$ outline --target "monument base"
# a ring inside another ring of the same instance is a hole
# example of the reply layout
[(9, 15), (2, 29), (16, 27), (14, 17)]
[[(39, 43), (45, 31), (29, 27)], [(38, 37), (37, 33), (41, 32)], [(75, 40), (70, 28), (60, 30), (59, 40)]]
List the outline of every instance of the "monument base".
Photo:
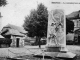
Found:
[(65, 53), (61, 52), (60, 51), (56, 57), (58, 58), (65, 59), (75, 59), (76, 58), (76, 54), (75, 54), (71, 52), (66, 51), (68, 52)]
[[(67, 48), (65, 47), (56, 46), (58, 47), (53, 46), (55, 47), (50, 46), (46, 46), (45, 52), (47, 53), (47, 51), (50, 56), (53, 55), (52, 56), (54, 57), (66, 59), (74, 59), (76, 56), (76, 54), (69, 52)], [(51, 54), (52, 55), (50, 55), (50, 54)]]

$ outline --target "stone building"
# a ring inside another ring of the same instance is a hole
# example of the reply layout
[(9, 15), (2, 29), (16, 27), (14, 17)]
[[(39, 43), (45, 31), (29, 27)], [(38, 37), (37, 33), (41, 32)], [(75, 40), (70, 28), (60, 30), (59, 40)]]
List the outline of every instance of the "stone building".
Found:
[(1, 35), (6, 38), (12, 39), (12, 41), (11, 46), (14, 47), (20, 47), (24, 46), (24, 39), (27, 33), (27, 31), (26, 31), (21, 27), (20, 27), (13, 25), (9, 24), (5, 26), (4, 26), (2, 30), (1, 31)]

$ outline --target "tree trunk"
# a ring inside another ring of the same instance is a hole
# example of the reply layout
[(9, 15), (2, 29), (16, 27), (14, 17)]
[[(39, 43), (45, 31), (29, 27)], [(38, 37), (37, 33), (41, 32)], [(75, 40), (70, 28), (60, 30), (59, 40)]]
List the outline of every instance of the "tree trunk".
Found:
[(41, 42), (40, 41), (41, 37), (37, 36), (36, 35), (36, 39), (35, 44), (40, 46), (38, 47), (41, 48)]
[(35, 46), (36, 45), (38, 45), (38, 36), (36, 36)]
[(39, 48), (41, 48), (41, 40), (40, 42), (41, 37), (38, 37), (38, 40)]

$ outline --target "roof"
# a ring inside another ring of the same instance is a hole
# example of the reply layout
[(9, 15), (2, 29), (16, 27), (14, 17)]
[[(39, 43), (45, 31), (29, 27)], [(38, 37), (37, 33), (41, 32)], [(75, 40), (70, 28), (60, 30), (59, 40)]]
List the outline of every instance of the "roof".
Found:
[(13, 25), (9, 24), (5, 26), (4, 26), (2, 30), (1, 31), (1, 35), (4, 36), (12, 35), (19, 36), (23, 36), (28, 32), (26, 31), (21, 27), (20, 27)]
[(10, 29), (9, 30), (6, 34), (5, 32), (5, 35), (11, 35), (20, 36), (24, 36), (24, 34), (20, 33), (18, 30)]
[(80, 33), (80, 29), (78, 29), (74, 31), (79, 31)]
[(80, 34), (80, 29), (78, 29), (73, 32), (76, 34)]
[(71, 13), (67, 15), (66, 14), (66, 18), (71, 20), (74, 19), (80, 19), (80, 11), (75, 11)]
[(25, 31), (23, 27), (16, 26), (11, 24), (9, 24), (3, 27), (4, 28), (8, 28), (12, 29), (17, 30), (21, 33), (27, 33), (27, 31)]

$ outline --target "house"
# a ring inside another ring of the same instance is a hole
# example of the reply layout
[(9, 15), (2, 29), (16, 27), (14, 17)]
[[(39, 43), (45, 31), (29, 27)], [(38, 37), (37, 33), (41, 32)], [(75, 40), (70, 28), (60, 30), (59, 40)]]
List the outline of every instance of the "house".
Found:
[(4, 26), (2, 30), (1, 31), (1, 35), (6, 38), (12, 39), (12, 41), (11, 46), (14, 47), (23, 47), (24, 45), (24, 39), (27, 33), (27, 31), (26, 31), (21, 27), (20, 27), (13, 25), (9, 24), (5, 26)]
[(79, 33), (80, 27), (80, 9), (79, 11), (75, 11), (67, 15), (66, 18), (74, 22), (74, 37), (73, 37), (75, 42), (79, 43), (80, 45), (80, 31)]

